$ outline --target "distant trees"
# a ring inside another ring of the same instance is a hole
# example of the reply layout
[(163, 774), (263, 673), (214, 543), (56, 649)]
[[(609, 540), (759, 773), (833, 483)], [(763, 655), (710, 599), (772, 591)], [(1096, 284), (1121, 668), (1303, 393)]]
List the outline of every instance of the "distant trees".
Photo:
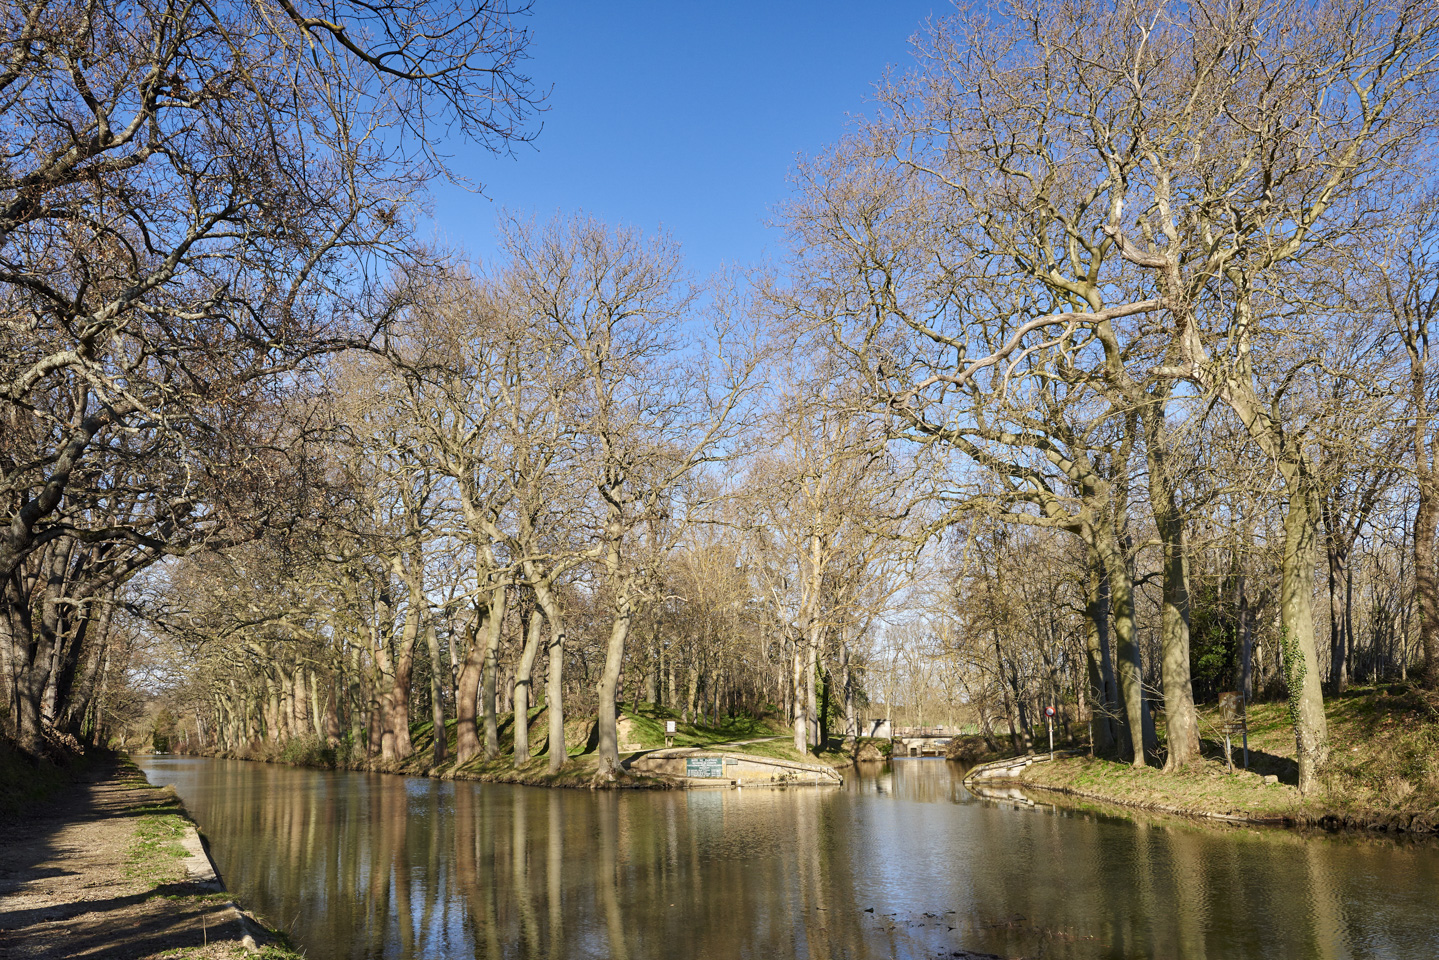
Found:
[[(322, 448), (334, 502), (308, 517), (317, 566), (358, 588), (314, 597), (330, 626), (318, 658), (337, 688), (359, 681), (362, 691), (349, 711), (362, 713), (365, 755), (388, 767), (411, 756), (411, 705), (424, 703), (436, 732), (457, 717), (456, 760), (466, 764), (481, 754), (499, 757), (499, 700), (503, 694), (513, 709), (514, 762), (528, 762), (532, 673), (544, 664), (549, 765), (556, 771), (566, 762), (566, 706), (587, 686), (603, 771), (611, 777), (619, 767), (617, 713), (627, 649), (637, 628), (658, 623), (684, 577), (683, 560), (695, 522), (709, 518), (718, 490), (709, 471), (735, 457), (760, 358), (753, 335), (721, 312), (707, 329), (693, 308), (697, 293), (670, 242), (576, 217), (540, 225), (509, 223), (508, 259), (486, 274), (450, 273), (417, 290), (381, 354), (361, 354), (339, 366), (323, 411)], [(297, 614), (287, 595), (242, 633), (253, 635)], [(700, 645), (681, 657), (696, 667), (712, 654)], [(435, 764), (446, 762), (445, 736), (435, 737)], [(225, 680), (246, 688), (243, 675)]]

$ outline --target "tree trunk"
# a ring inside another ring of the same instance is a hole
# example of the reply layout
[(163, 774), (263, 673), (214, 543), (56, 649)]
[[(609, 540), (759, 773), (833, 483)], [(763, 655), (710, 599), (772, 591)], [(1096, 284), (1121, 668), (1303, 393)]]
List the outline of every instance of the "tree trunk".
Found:
[(102, 592), (99, 598), (88, 607), (91, 617), (84, 630), (84, 641), (80, 648), (83, 652), (83, 666), (77, 668), (77, 672), (67, 691), (61, 690), (62, 707), (61, 726), (70, 732), (78, 735), (92, 699), (97, 691), (97, 680), (101, 663), (107, 646), (114, 612), (116, 590), (111, 588)]
[(849, 648), (847, 637), (842, 636), (840, 643), (840, 666), (843, 688), (844, 736), (846, 740), (855, 739), (858, 735), (858, 726), (855, 712), (854, 683), (849, 654)]
[(480, 705), (484, 727), (484, 756), (490, 760), (497, 759), (501, 753), (499, 739), (496, 694), (498, 682), (499, 662), (498, 653), (507, 607), (508, 585), (500, 584), (491, 590), (488, 605), (488, 620), (483, 638), (483, 666)]
[(456, 764), (463, 767), (479, 756), (481, 751), (477, 722), (478, 706), (478, 694), (484, 669), (485, 644), (482, 639), (487, 633), (490, 610), (488, 605), (476, 612), (475, 622), (466, 626), (467, 641), (464, 662), (459, 674), (456, 693), (457, 749)]
[(543, 641), (544, 617), (538, 606), (532, 606), (526, 624), (526, 639), (513, 685), (513, 715), (514, 765), (518, 767), (530, 761), (528, 714), (531, 700), (533, 668)]
[(1170, 469), (1170, 441), (1165, 405), (1174, 384), (1165, 380), (1142, 410), (1151, 510), (1162, 545), (1162, 590), (1160, 625), (1161, 677), (1164, 694), (1168, 751), (1163, 771), (1174, 772), (1199, 757), (1198, 717), (1194, 704), (1190, 666), (1190, 602), (1187, 577), (1187, 553), (1184, 517), (1176, 494)]
[(657, 707), (661, 705), (660, 698), (661, 675), (664, 669), (664, 662), (663, 649), (656, 623), (652, 637), (652, 660), (645, 678), (645, 697), (647, 701)]
[(1146, 722), (1139, 647), (1135, 633), (1132, 581), (1128, 566), (1112, 531), (1100, 531), (1096, 545), (1105, 568), (1109, 583), (1116, 640), (1117, 671), (1128, 735), (1125, 754), (1135, 767), (1146, 766), (1144, 729)]
[[(1182, 520), (1175, 510), (1159, 524), (1163, 543), (1163, 572), (1161, 630), (1161, 663), (1165, 702), (1168, 753), (1164, 769), (1172, 773), (1200, 757), (1200, 748), (1197, 713), (1194, 705), (1190, 667), (1190, 602), (1187, 578), (1187, 554)], [(1156, 510), (1156, 522), (1161, 511)]]
[(546, 698), (546, 710), (548, 718), (549, 748), (548, 768), (551, 774), (559, 772), (567, 758), (564, 730), (563, 691), (564, 624), (557, 600), (553, 595), (547, 582), (541, 581), (533, 583), (537, 601), (550, 628), (547, 652), (549, 657), (547, 673)]
[(671, 709), (676, 705), (674, 678), (674, 658), (672, 652), (662, 652), (662, 657), (664, 680), (663, 692), (664, 706)]
[(448, 736), (443, 699), (444, 678), (441, 670), (448, 669), (442, 666), (437, 632), (432, 617), (426, 624), (424, 630), (427, 648), (430, 659), (430, 689), (433, 748), (433, 766), (437, 768), (443, 765), (447, 758)]
[(805, 695), (808, 735), (808, 743), (811, 747), (818, 746), (820, 733), (817, 694), (818, 659), (820, 646), (820, 624), (812, 621), (806, 641)]
[(1295, 728), (1300, 792), (1309, 795), (1317, 785), (1317, 777), (1328, 758), (1327, 728), (1319, 674), (1313, 619), (1313, 575), (1317, 556), (1318, 500), (1303, 477), (1291, 480), (1284, 525), (1285, 539), (1281, 573), (1281, 631), (1280, 644), (1288, 693), (1290, 716)]
[(692, 655), (687, 671), (686, 694), (683, 716), (684, 722), (691, 723), (697, 720), (695, 715), (700, 678), (700, 669), (698, 661)]
[(803, 669), (805, 661), (803, 644), (799, 636), (795, 636), (792, 646), (792, 671), (791, 682), (793, 709), (793, 742), (795, 750), (802, 755), (808, 754), (808, 720), (804, 690)]
[(546, 710), (549, 719), (548, 726), (549, 753), (548, 767), (550, 774), (559, 773), (567, 759), (567, 750), (564, 727), (563, 690), (563, 654), (564, 634), (552, 621), (548, 647)]
[(4, 653), (7, 690), (9, 732), (19, 749), (33, 756), (42, 754), (44, 743), (41, 727), (40, 703), (44, 687), (44, 677), (37, 677), (40, 664), (48, 663), (48, 652), (37, 649), (27, 591), (22, 583), (22, 572), (17, 569), (11, 575), (0, 595), (3, 610), (0, 614), (0, 653)]
[(1327, 566), (1327, 581), (1329, 601), (1331, 654), (1329, 684), (1331, 693), (1336, 695), (1344, 692), (1348, 685), (1348, 660), (1350, 637), (1347, 627), (1349, 620), (1341, 593), (1349, 581), (1348, 552), (1343, 541), (1343, 531), (1338, 527), (1334, 513), (1326, 499), (1323, 509)]
[(621, 586), (616, 601), (606, 655), (598, 686), (597, 725), (598, 740), (597, 759), (599, 774), (612, 780), (621, 769), (618, 754), (616, 697), (626, 641), (631, 627), (633, 607), (629, 595), (628, 584)]
[(822, 749), (829, 741), (829, 731), (828, 720), (832, 698), (833, 675), (827, 668), (822, 676), (823, 692), (821, 696), (817, 715), (819, 721), (818, 744)]
[(1108, 594), (1102, 582), (1102, 570), (1097, 556), (1091, 549), (1090, 556), (1086, 613), (1086, 661), (1091, 703), (1091, 734), (1094, 751), (1105, 755), (1115, 747), (1116, 738), (1112, 714), (1115, 705), (1111, 699), (1113, 681), (1107, 641), (1109, 611)]
[(1425, 658), (1424, 668), (1420, 676), (1422, 685), (1431, 690), (1439, 689), (1439, 574), (1436, 570), (1435, 534), (1439, 531), (1439, 486), (1432, 472), (1420, 470), (1418, 502), (1414, 524), (1414, 551), (1416, 592), (1419, 605), (1419, 635)]

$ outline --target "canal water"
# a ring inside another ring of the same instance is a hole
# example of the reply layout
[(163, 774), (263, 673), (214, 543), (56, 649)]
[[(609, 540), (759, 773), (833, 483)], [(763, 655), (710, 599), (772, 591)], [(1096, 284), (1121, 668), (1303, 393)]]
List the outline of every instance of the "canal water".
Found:
[(952, 958), (968, 951), (1029, 959), (1167, 957), (1176, 960), (1439, 957), (1439, 843), (1120, 819), (976, 799), (961, 786), (961, 768), (942, 760), (912, 759), (847, 774), (843, 788), (595, 792), (453, 782), (204, 759), (158, 757), (139, 760), (152, 783), (173, 785), (206, 834), (221, 876), (242, 902), (285, 930), (311, 960), (377, 958), (806, 958)]

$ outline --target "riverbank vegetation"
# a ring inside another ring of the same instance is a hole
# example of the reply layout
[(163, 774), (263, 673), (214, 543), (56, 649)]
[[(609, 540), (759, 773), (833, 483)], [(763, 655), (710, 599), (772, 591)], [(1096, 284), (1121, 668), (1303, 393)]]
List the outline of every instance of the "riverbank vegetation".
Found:
[(1439, 698), (1409, 683), (1351, 690), (1325, 702), (1332, 755), (1318, 788), (1305, 795), (1298, 790), (1295, 742), (1284, 703), (1258, 704), (1250, 711), (1248, 769), (1243, 768), (1242, 738), (1235, 737), (1232, 750), (1234, 769), (1232, 773), (1224, 757), (1221, 717), (1216, 709), (1200, 709), (1203, 758), (1172, 777), (1151, 768), (1137, 768), (1101, 758), (1073, 758), (1032, 765), (1023, 772), (1024, 784), (1064, 792), (1072, 797), (1184, 815), (1242, 821), (1433, 833), (1439, 828)]
[[(235, 750), (204, 749), (205, 754), (219, 757), (334, 769), (378, 770), (409, 775), (545, 786), (592, 788), (598, 786), (663, 789), (676, 785), (670, 780), (621, 770), (616, 777), (602, 771), (595, 720), (568, 720), (566, 727), (566, 758), (557, 773), (549, 763), (545, 707), (530, 708), (531, 758), (518, 764), (513, 760), (512, 717), (502, 717), (497, 725), (502, 754), (492, 760), (481, 755), (463, 763), (457, 757), (458, 722), (450, 721), (446, 726), (448, 745), (441, 753), (449, 759), (436, 765), (433, 725), (427, 722), (414, 723), (410, 731), (414, 752), (402, 761), (378, 765), (364, 754), (313, 736), (295, 738), (280, 745), (263, 742)], [(717, 724), (683, 721), (677, 713), (651, 703), (629, 704), (618, 716), (620, 756), (625, 760), (656, 750), (670, 748), (722, 752), (726, 754), (846, 767), (860, 760), (881, 759), (878, 743), (888, 750), (888, 742), (867, 740), (849, 743), (832, 738), (825, 747), (802, 753), (794, 749), (786, 723), (777, 717), (759, 718), (743, 715), (722, 718)], [(667, 720), (675, 723), (674, 734), (666, 734)], [(183, 753), (191, 745), (177, 743)]]
[[(615, 779), (625, 747), (649, 744), (661, 715), (713, 733), (779, 714), (796, 758), (880, 732), (878, 719), (964, 731), (994, 750), (1032, 750), (1052, 707), (1057, 733), (1173, 785), (1203, 765), (1209, 710), (1222, 694), (1291, 738), (1299, 793), (1397, 791), (1417, 780), (1336, 753), (1330, 719), (1353, 682), (1439, 687), (1438, 371), (1429, 354), (1439, 307), (1439, 210), (1432, 171), (1439, 19), (1406, 0), (1233, 4), (1047, 3), (954, 13), (920, 29), (914, 66), (886, 78), (851, 133), (799, 165), (778, 216), (789, 246), (781, 262), (706, 280), (691, 274), (674, 239), (576, 214), (498, 219), (499, 254), (483, 265), (417, 244), (425, 182), (445, 172), (427, 132), (447, 124), (491, 150), (530, 135), (522, 10), (488, 3), (464, 12), (418, 0), (402, 7), (343, 6), (356, 34), (292, 5), (197, 8), (176, 24), (144, 8), (101, 5), (90, 28), (46, 3), (6, 26), (7, 61), (30, 85), (0, 108), (21, 149), (0, 184), (3, 408), (0, 658), (5, 733), (32, 755), (52, 736), (385, 769), (509, 769)], [(396, 41), (383, 55), (354, 40), (361, 28)]]

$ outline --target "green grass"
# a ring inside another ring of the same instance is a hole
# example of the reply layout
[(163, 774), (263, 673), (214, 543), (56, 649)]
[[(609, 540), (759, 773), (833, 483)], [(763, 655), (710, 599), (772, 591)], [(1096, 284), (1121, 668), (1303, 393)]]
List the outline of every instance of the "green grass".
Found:
[(274, 943), (262, 945), (254, 952), (247, 951), (244, 947), (237, 943), (228, 945), (213, 944), (205, 948), (175, 948), (161, 952), (156, 956), (170, 960), (214, 960), (218, 957), (236, 960), (304, 960), (303, 955), (284, 945)]
[[(1298, 793), (1294, 735), (1285, 702), (1251, 703), (1248, 713), (1250, 763), (1248, 771), (1241, 770), (1242, 750), (1237, 737), (1233, 745), (1236, 773), (1230, 775), (1224, 762), (1217, 707), (1201, 707), (1200, 724), (1203, 759), (1176, 774), (1164, 774), (1155, 767), (1135, 768), (1114, 760), (1083, 758), (1034, 765), (1025, 773), (1025, 782), (1074, 791), (1111, 802), (1199, 814), (1224, 814), (1262, 819), (1424, 831), (1439, 830), (1439, 697), (1405, 683), (1355, 689), (1325, 701), (1331, 758), (1320, 774), (1318, 788), (1305, 797)], [(1263, 784), (1266, 774), (1279, 777), (1279, 784)]]
[(766, 719), (747, 716), (723, 717), (718, 725), (684, 722), (678, 711), (642, 701), (636, 710), (622, 709), (621, 716), (629, 719), (631, 733), (628, 741), (649, 750), (665, 746), (665, 722), (671, 720), (676, 721), (676, 731), (671, 741), (675, 747), (711, 747), (722, 743), (787, 735), (788, 729), (774, 725)]
[(180, 841), (185, 835), (187, 822), (180, 814), (172, 812), (150, 812), (139, 815), (135, 836), (127, 856), (126, 874), (155, 886), (184, 878), (184, 871), (178, 862), (188, 855)]

